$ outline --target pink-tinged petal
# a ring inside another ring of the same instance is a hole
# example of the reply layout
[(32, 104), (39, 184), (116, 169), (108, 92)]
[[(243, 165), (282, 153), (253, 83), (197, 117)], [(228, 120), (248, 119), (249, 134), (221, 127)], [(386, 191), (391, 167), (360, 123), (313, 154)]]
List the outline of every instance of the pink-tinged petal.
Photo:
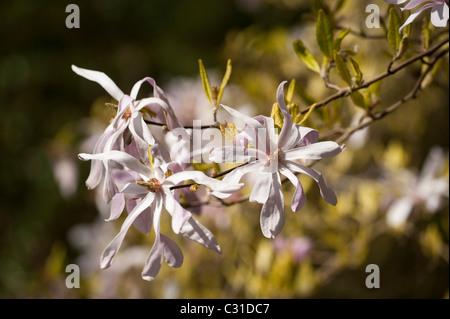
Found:
[(445, 3), (441, 3), (443, 4), (438, 4), (434, 6), (431, 12), (431, 20), (432, 24), (436, 27), (446, 27), (449, 19), (449, 6)]
[(320, 142), (308, 145), (294, 149), (286, 151), (284, 157), (286, 160), (309, 159), (320, 159), (333, 157), (337, 155), (342, 152), (343, 148), (336, 143), (332, 141), (326, 141), (324, 142)]
[(286, 160), (282, 163), (289, 170), (304, 174), (309, 176), (315, 180), (318, 184), (322, 198), (328, 203), (334, 206), (337, 204), (337, 198), (334, 192), (328, 184), (328, 183), (322, 174), (310, 168), (295, 162)]
[(409, 0), (383, 0), (388, 3), (397, 5), (402, 4), (407, 1)]
[(262, 173), (258, 177), (250, 195), (249, 200), (249, 201), (253, 202), (257, 202), (263, 204), (266, 202), (269, 196), (271, 187), (272, 187), (272, 174), (268, 173)]
[(165, 207), (172, 217), (172, 228), (175, 234), (178, 234), (183, 226), (191, 217), (191, 213), (182, 207), (179, 202), (175, 200), (174, 196), (171, 194), (170, 190), (166, 190), (168, 191), (164, 191), (164, 205)]
[(165, 122), (170, 130), (177, 128), (183, 128), (170, 105), (161, 99), (154, 97), (146, 98), (138, 101), (134, 109), (135, 111), (140, 110), (145, 107), (151, 109), (162, 110), (165, 118)]
[(234, 170), (227, 174), (225, 176), (222, 180), (223, 182), (231, 184), (237, 184), (241, 180), (242, 176), (248, 173), (253, 172), (259, 173), (262, 168), (263, 168), (264, 164), (264, 163), (260, 161), (256, 161), (242, 166), (234, 169)]
[(161, 245), (163, 246), (163, 252), (166, 263), (171, 267), (175, 268), (179, 268), (182, 266), (183, 262), (183, 254), (181, 250), (177, 244), (172, 240), (166, 236), (162, 234), (160, 234)]
[(118, 101), (121, 99), (124, 94), (110, 78), (106, 74), (102, 72), (96, 71), (80, 68), (72, 64), (72, 70), (77, 74), (89, 80), (96, 82), (102, 86), (112, 97)]
[(410, 10), (421, 4), (429, 0), (412, 0), (402, 8), (401, 9), (402, 11), (406, 10)]
[(257, 120), (242, 113), (234, 109), (229, 107), (222, 104), (220, 106), (226, 110), (229, 114), (245, 123), (245, 124), (254, 129), (261, 128), (263, 127), (261, 123)]
[(284, 97), (284, 86), (288, 81), (284, 81), (278, 86), (277, 93), (277, 102), (281, 112), (284, 118), (283, 121), (283, 126), (279, 135), (278, 142), (278, 148), (282, 148), (286, 145), (288, 141), (292, 140), (296, 140), (298, 134), (297, 130), (293, 129), (293, 125), (292, 118), (286, 105)]
[(216, 163), (244, 163), (253, 158), (258, 159), (267, 160), (268, 158), (267, 154), (261, 152), (257, 149), (251, 147), (235, 146), (224, 146), (213, 149), (209, 156), (209, 160)]
[(143, 186), (139, 185), (134, 182), (129, 182), (131, 183), (127, 183), (120, 191), (122, 193), (126, 194), (130, 194), (134, 196), (135, 197), (144, 197), (148, 192), (148, 190)]
[(281, 231), (284, 225), (285, 221), (284, 199), (281, 184), (280, 177), (278, 173), (274, 173), (272, 177), (272, 185), (269, 196), (266, 202), (263, 206), (261, 211), (260, 220), (261, 228), (264, 236), (268, 238), (273, 238), (277, 236)]
[(183, 226), (180, 232), (181, 235), (202, 245), (207, 248), (217, 252), (217, 253), (221, 254), (221, 249), (214, 236), (207, 228), (195, 219), (192, 216)]
[(297, 146), (303, 146), (311, 144), (318, 142), (319, 138), (319, 133), (317, 130), (307, 127), (302, 126), (295, 124), (296, 127), (300, 134), (300, 139)]
[(125, 124), (125, 127), (127, 122), (124, 118), (125, 112), (127, 112), (131, 106), (132, 101), (130, 97), (127, 95), (123, 95), (118, 104), (118, 109), (116, 114), (110, 125), (117, 131), (118, 127)]
[[(153, 215), (152, 208), (151, 206), (142, 211), (142, 213), (134, 220), (133, 225), (141, 232), (145, 234), (149, 234), (150, 230), (151, 231)], [(137, 205), (142, 199), (138, 198), (133, 198), (128, 200), (126, 204), (128, 213), (129, 212), (131, 212)]]
[(155, 241), (151, 251), (148, 257), (145, 265), (141, 275), (144, 280), (151, 280), (155, 278), (159, 271), (163, 261), (163, 257), (164, 253), (163, 247), (160, 243), (160, 220), (162, 208), (163, 201), (161, 196), (155, 196), (155, 200), (152, 204), (153, 218), (153, 223), (155, 231)]
[(128, 168), (142, 175), (143, 176), (147, 177), (151, 175), (151, 170), (138, 161), (137, 159), (126, 153), (118, 151), (111, 151), (106, 153), (92, 154), (81, 153), (77, 156), (82, 160), (111, 160), (116, 162), (123, 166)]
[(145, 82), (147, 82), (154, 88), (156, 84), (155, 83), (154, 79), (150, 78), (151, 77), (147, 77), (137, 82), (133, 87), (131, 91), (130, 95), (133, 100), (136, 100), (137, 98), (138, 93), (142, 84)]
[(165, 183), (168, 182), (167, 186), (176, 185), (183, 181), (190, 180), (192, 179), (195, 183), (209, 187), (211, 189), (210, 193), (215, 196), (220, 198), (224, 198), (228, 197), (235, 192), (239, 190), (243, 187), (243, 184), (233, 184), (228, 182), (222, 181), (206, 176), (203, 172), (197, 171), (184, 171), (172, 175), (165, 179)]
[(287, 177), (296, 188), (296, 189), (292, 198), (291, 203), (291, 208), (293, 212), (296, 212), (302, 208), (306, 201), (306, 196), (304, 193), (302, 185), (295, 174), (294, 174), (288, 169), (281, 165), (280, 169), (280, 173)]
[(108, 219), (106, 219), (106, 221), (110, 221), (119, 218), (123, 211), (125, 207), (125, 201), (124, 194), (120, 193), (118, 193), (111, 199), (110, 215)]
[(103, 189), (103, 197), (106, 203), (110, 203), (112, 199), (118, 192), (118, 188), (115, 183), (112, 173), (112, 169), (106, 169), (105, 172), (104, 184)]
[(145, 265), (141, 274), (141, 277), (145, 280), (150, 281), (154, 279), (157, 275), (162, 265), (163, 260), (164, 256), (164, 248), (160, 241), (160, 234), (157, 234), (156, 238), (148, 257)]
[(155, 141), (153, 137), (143, 119), (141, 113), (137, 117), (132, 120), (129, 126), (130, 131), (136, 144), (140, 159), (146, 162), (148, 161), (148, 147), (155, 144)]
[[(100, 161), (92, 161), (89, 175), (86, 181), (86, 185), (88, 189), (92, 189), (98, 186), (101, 180), (103, 175), (104, 169), (103, 163)], [(104, 152), (104, 148), (107, 141), (111, 136), (113, 134), (112, 127), (109, 126), (105, 131), (100, 137), (94, 147), (93, 154)]]
[(122, 225), (120, 232), (116, 236), (105, 249), (102, 254), (100, 264), (102, 269), (108, 268), (111, 264), (114, 257), (118, 251), (128, 230), (138, 216), (148, 207), (152, 204), (155, 198), (155, 193), (149, 193), (133, 210), (127, 217)]
[(421, 12), (434, 6), (434, 4), (426, 4), (418, 9), (412, 13), (411, 14), (402, 26), (400, 27), (399, 32), (400, 33), (403, 29), (405, 27), (414, 21), (421, 13)]

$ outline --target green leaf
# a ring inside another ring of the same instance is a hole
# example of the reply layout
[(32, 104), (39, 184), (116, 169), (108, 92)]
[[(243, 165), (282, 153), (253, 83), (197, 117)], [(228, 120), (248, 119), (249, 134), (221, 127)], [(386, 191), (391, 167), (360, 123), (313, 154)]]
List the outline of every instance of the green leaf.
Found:
[(388, 25), (387, 36), (388, 42), (394, 52), (397, 52), (401, 39), (401, 35), (399, 32), (399, 30), (402, 24), (401, 19), (397, 12), (394, 8), (390, 8), (389, 13)]
[(351, 57), (349, 57), (349, 59), (352, 65), (354, 71), (356, 75), (356, 79), (355, 83), (358, 87), (360, 85), (362, 81), (363, 75), (357, 62)]
[(319, 64), (311, 54), (300, 39), (293, 41), (293, 48), (297, 55), (309, 69), (315, 72), (320, 73), (320, 68)]
[(334, 46), (336, 51), (340, 51), (341, 47), (341, 44), (344, 38), (350, 33), (350, 29), (346, 29), (342, 31), (338, 34), (338, 35), (336, 39), (335, 44)]
[(228, 59), (227, 64), (226, 71), (223, 78), (219, 91), (217, 99), (217, 106), (219, 105), (225, 88), (231, 75), (232, 69), (231, 61), (232, 60)]
[(337, 51), (334, 51), (334, 59), (336, 66), (337, 71), (340, 76), (348, 85), (352, 86), (352, 80), (351, 75), (344, 60), (342, 58)]
[(350, 97), (355, 105), (357, 106), (365, 109), (366, 107), (365, 99), (363, 95), (359, 92), (358, 91), (354, 91), (350, 96)]
[(201, 59), (198, 60), (199, 66), (200, 74), (203, 88), (206, 96), (210, 103), (212, 103), (212, 92), (210, 82), (205, 68)]
[(333, 42), (333, 24), (329, 16), (325, 13), (323, 9), (320, 9), (318, 13), (318, 18), (316, 26), (316, 39), (319, 46), (323, 54), (327, 57), (331, 57), (333, 54), (334, 45)]

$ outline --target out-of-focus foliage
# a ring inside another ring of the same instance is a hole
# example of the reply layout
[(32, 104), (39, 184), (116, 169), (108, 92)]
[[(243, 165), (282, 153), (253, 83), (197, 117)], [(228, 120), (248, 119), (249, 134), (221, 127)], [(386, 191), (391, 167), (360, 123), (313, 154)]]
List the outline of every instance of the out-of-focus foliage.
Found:
[[(0, 119), (1, 174), (0, 221), (0, 297), (25, 298), (275, 298), (448, 297), (449, 228), (448, 181), (449, 112), (448, 107), (448, 55), (420, 95), (389, 115), (349, 138), (346, 151), (337, 158), (319, 162), (315, 165), (327, 178), (339, 198), (335, 208), (323, 202), (314, 181), (300, 176), (308, 201), (298, 213), (292, 213), (286, 201), (286, 226), (275, 240), (264, 239), (259, 226), (260, 205), (247, 202), (226, 207), (205, 206), (199, 219), (214, 233), (222, 249), (222, 256), (193, 243), (173, 238), (182, 247), (185, 258), (181, 269), (164, 268), (153, 282), (142, 281), (140, 273), (154, 238), (131, 230), (111, 269), (99, 270), (99, 256), (124, 221), (105, 222), (106, 213), (95, 193), (84, 189), (89, 165), (78, 161), (77, 152), (92, 152), (95, 136), (105, 128), (114, 112), (103, 105), (110, 100), (97, 85), (80, 79), (70, 69), (71, 64), (106, 72), (125, 92), (143, 76), (152, 76), (166, 92), (182, 122), (188, 125), (193, 119), (212, 120), (212, 108), (204, 95), (198, 69), (198, 58), (203, 60), (213, 85), (220, 85), (228, 57), (233, 61), (233, 71), (221, 102), (243, 110), (250, 115), (271, 115), (277, 86), (283, 80), (296, 79), (293, 100), (300, 110), (334, 93), (333, 88), (327, 88), (318, 68), (333, 59), (336, 63), (327, 80), (340, 86), (355, 86), (385, 71), (394, 56), (402, 59), (417, 53), (412, 50), (399, 57), (401, 39), (380, 37), (385, 29), (366, 29), (365, 1), (283, 1), (261, 0), (211, 1), (115, 1), (80, 2), (81, 29), (65, 28), (65, 3), (53, 1), (2, 1), (0, 5), (0, 103), (3, 115)], [(410, 90), (421, 71), (420, 62), (360, 92), (360, 96), (336, 100), (312, 112), (305, 124), (326, 134), (358, 122), (369, 106), (383, 108), (397, 101)], [(416, 21), (411, 27), (411, 46), (420, 49), (420, 41), (447, 32)], [(389, 224), (386, 214), (405, 197), (415, 203), (402, 224)], [(80, 265), (81, 281), (79, 290), (65, 288), (65, 266), (72, 263)], [(381, 289), (370, 289), (365, 286), (367, 264), (378, 264), (381, 272)], [(383, 16), (388, 20), (390, 6), (377, 0)], [(441, 179), (447, 187), (438, 203), (433, 197), (438, 193)], [(293, 190), (287, 183), (284, 188), (289, 200)], [(329, 23), (334, 23), (334, 38), (329, 36)], [(402, 11), (393, 8), (403, 21)]]

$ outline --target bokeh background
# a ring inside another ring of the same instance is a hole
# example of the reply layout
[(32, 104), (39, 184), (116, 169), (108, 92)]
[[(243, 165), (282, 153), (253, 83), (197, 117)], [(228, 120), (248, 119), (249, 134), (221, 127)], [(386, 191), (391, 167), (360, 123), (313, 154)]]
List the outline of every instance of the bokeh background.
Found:
[[(338, 196), (338, 206), (332, 207), (321, 199), (316, 185), (309, 178), (300, 177), (309, 201), (299, 213), (291, 213), (289, 204), (293, 188), (285, 186), (287, 224), (275, 241), (264, 238), (259, 227), (260, 205), (248, 202), (224, 208), (206, 206), (198, 218), (215, 234), (223, 252), (221, 256), (200, 246), (172, 236), (181, 246), (186, 260), (179, 270), (164, 265), (156, 280), (148, 282), (141, 279), (140, 274), (153, 240), (152, 235), (144, 236), (132, 228), (112, 267), (107, 270), (99, 270), (99, 255), (119, 229), (122, 221), (105, 222), (105, 208), (94, 191), (88, 191), (84, 184), (91, 164), (78, 161), (77, 153), (91, 151), (96, 138), (114, 113), (103, 104), (112, 100), (101, 87), (74, 74), (70, 64), (106, 72), (125, 93), (142, 77), (151, 76), (167, 92), (175, 110), (185, 124), (197, 118), (207, 121), (212, 119), (211, 109), (202, 91), (197, 60), (203, 59), (213, 83), (219, 84), (228, 58), (232, 60), (233, 72), (222, 102), (251, 115), (270, 115), (277, 85), (283, 80), (296, 79), (295, 102), (304, 107), (331, 94), (317, 75), (305, 68), (292, 49), (292, 41), (301, 38), (317, 58), (321, 55), (315, 40), (315, 12), (321, 1), (285, 0), (246, 0), (212, 1), (207, 0), (135, 1), (116, 0), (79, 1), (81, 24), (79, 30), (65, 27), (67, 1), (3, 0), (0, 4), (0, 203), (0, 298), (448, 298), (449, 247), (448, 172), (449, 125), (448, 98), (448, 55), (431, 83), (416, 99), (347, 141), (347, 150), (336, 158), (320, 162), (315, 167), (325, 175)], [(342, 44), (359, 52), (355, 55), (367, 79), (383, 71), (392, 57), (385, 39), (365, 39), (352, 34)], [(363, 112), (349, 101), (339, 100), (313, 113), (307, 123), (324, 134), (337, 127), (355, 123)], [(421, 68), (418, 63), (383, 82), (380, 89), (380, 108), (387, 106), (409, 91)], [(338, 21), (340, 26), (364, 30), (365, 1), (348, 0), (343, 2)], [(388, 212), (404, 197), (414, 198), (414, 206), (405, 222), (395, 226), (387, 220)], [(381, 272), (381, 289), (368, 289), (365, 285), (367, 264), (378, 264)], [(66, 289), (66, 265), (74, 263), (81, 267), (80, 289)], [(384, 14), (389, 6), (380, 0), (373, 0)], [(365, 30), (375, 35), (383, 34), (383, 30)], [(322, 1), (333, 8), (336, 1)]]

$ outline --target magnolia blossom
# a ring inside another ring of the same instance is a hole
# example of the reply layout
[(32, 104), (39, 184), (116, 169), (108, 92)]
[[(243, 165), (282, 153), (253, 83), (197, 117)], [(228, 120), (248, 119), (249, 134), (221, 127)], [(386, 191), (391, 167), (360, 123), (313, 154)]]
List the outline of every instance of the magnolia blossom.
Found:
[(449, 197), (449, 179), (448, 174), (439, 176), (437, 174), (444, 164), (446, 160), (442, 149), (435, 147), (430, 151), (419, 175), (414, 174), (409, 171), (399, 172), (401, 185), (401, 196), (394, 201), (388, 209), (386, 215), (386, 221), (389, 226), (394, 227), (402, 226), (406, 221), (413, 210), (415, 206), (423, 205), (427, 212), (433, 213), (442, 207), (443, 199)]
[(176, 235), (180, 233), (184, 236), (220, 253), (220, 247), (211, 232), (192, 217), (191, 213), (182, 207), (178, 201), (178, 195), (172, 188), (187, 180), (192, 180), (199, 185), (210, 187), (210, 194), (220, 198), (225, 198), (241, 188), (242, 184), (233, 184), (211, 178), (199, 171), (182, 171), (177, 163), (164, 164), (157, 167), (148, 167), (132, 156), (126, 153), (114, 150), (109, 152), (97, 154), (79, 154), (79, 158), (83, 160), (90, 160), (113, 161), (134, 172), (139, 176), (139, 180), (126, 184), (115, 197), (111, 206), (111, 214), (109, 220), (118, 218), (124, 208), (123, 194), (129, 196), (132, 200), (127, 203), (129, 213), (122, 226), (120, 231), (103, 252), (100, 263), (102, 268), (108, 268), (119, 249), (129, 228), (133, 223), (140, 230), (146, 233), (150, 232), (152, 224), (156, 235), (155, 240), (142, 273), (142, 279), (151, 280), (158, 274), (164, 258), (170, 267), (181, 267), (183, 260), (183, 255), (180, 248), (171, 239), (160, 232), (160, 222), (163, 205), (172, 217), (172, 228)]
[(332, 205), (337, 205), (336, 196), (321, 173), (306, 166), (304, 161), (324, 159), (338, 155), (345, 148), (332, 141), (318, 142), (318, 131), (298, 125), (293, 122), (284, 100), (284, 81), (279, 86), (277, 92), (277, 101), (284, 118), (281, 132), (277, 136), (273, 118), (262, 116), (252, 118), (229, 107), (220, 105), (233, 116), (243, 121), (246, 125), (245, 130), (234, 137), (234, 146), (225, 146), (214, 149), (210, 155), (210, 160), (219, 163), (246, 162), (248, 163), (237, 168), (223, 178), (224, 182), (233, 184), (238, 182), (244, 174), (254, 172), (259, 174), (248, 200), (263, 204), (260, 219), (261, 228), (264, 235), (269, 238), (275, 237), (283, 227), (285, 219), (284, 200), (281, 182), (280, 173), (289, 179), (296, 189), (291, 202), (291, 209), (295, 212), (302, 208), (306, 200), (302, 186), (295, 174), (299, 173), (308, 175), (318, 183), (321, 196)]
[[(145, 162), (148, 162), (148, 145), (155, 145), (155, 140), (145, 122), (143, 113), (149, 114), (156, 120), (166, 124), (171, 129), (177, 128), (181, 127), (175, 115), (167, 101), (165, 94), (156, 84), (152, 78), (147, 77), (137, 82), (132, 89), (130, 95), (124, 94), (110, 78), (104, 73), (85, 69), (72, 65), (72, 70), (79, 75), (87, 79), (99, 83), (118, 103), (117, 114), (101, 136), (94, 147), (93, 154), (101, 153), (113, 150), (120, 150), (128, 153)], [(106, 161), (92, 161), (91, 170), (88, 178), (86, 184), (89, 189), (95, 188), (104, 176), (104, 198), (108, 203), (117, 191), (117, 187), (113, 182), (114, 166)], [(145, 82), (149, 83), (153, 88), (153, 97), (137, 100), (137, 96), (141, 86)]]
[(417, 9), (413, 12), (411, 14), (402, 26), (400, 27), (399, 32), (406, 26), (414, 21), (424, 10), (431, 9), (431, 21), (434, 26), (439, 27), (446, 27), (449, 16), (449, 0), (384, 0), (389, 3), (398, 5), (405, 3), (409, 1), (401, 10), (411, 10), (421, 5), (423, 5)]

